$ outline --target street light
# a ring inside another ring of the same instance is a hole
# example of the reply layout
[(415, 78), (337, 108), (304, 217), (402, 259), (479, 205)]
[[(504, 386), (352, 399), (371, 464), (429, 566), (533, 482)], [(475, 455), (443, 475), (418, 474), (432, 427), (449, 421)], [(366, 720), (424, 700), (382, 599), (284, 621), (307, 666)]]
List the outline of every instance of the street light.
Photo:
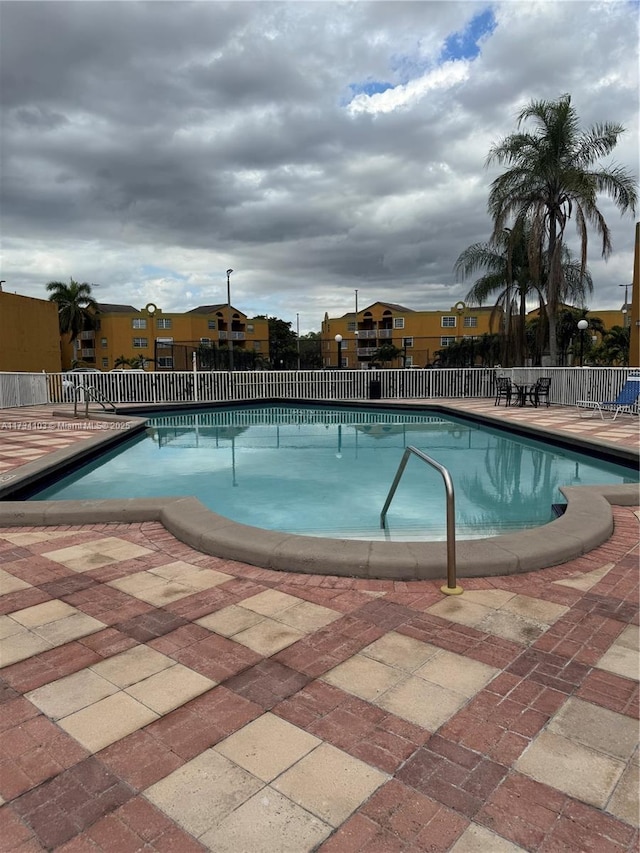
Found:
[(342, 342), (343, 338), (340, 334), (336, 334), (334, 339), (337, 344), (337, 351), (338, 361), (337, 366), (339, 370), (341, 367), (341, 354)]
[(229, 364), (229, 371), (232, 372), (234, 368), (233, 357), (232, 324), (231, 296), (230, 293), (230, 276), (233, 272), (233, 269), (227, 269), (226, 273), (227, 279), (227, 293), (228, 315), (228, 342)]
[(584, 343), (584, 333), (588, 326), (588, 322), (586, 319), (582, 319), (577, 322), (577, 327), (580, 333), (580, 367), (583, 367)]
[(628, 288), (633, 286), (633, 284), (622, 284), (618, 286), (625, 288), (624, 305), (622, 310), (623, 316), (623, 324), (625, 328), (630, 325), (630, 321), (628, 299)]

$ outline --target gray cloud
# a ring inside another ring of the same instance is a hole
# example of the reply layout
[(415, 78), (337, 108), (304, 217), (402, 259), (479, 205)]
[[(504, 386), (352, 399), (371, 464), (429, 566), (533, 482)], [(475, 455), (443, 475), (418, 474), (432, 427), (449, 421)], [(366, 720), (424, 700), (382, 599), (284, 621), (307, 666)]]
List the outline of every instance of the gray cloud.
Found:
[[(454, 282), (452, 266), (463, 248), (490, 235), (486, 205), (489, 185), (497, 170), (484, 168), (490, 144), (513, 131), (518, 110), (531, 98), (552, 98), (569, 91), (585, 126), (602, 121), (620, 121), (629, 129), (615, 153), (615, 161), (638, 172), (638, 90), (636, 9), (632, 3), (547, 2), (486, 4), (471, 2), (287, 2), (7, 2), (1, 5), (3, 274), (8, 289), (43, 298), (47, 280), (72, 277), (100, 284), (99, 299), (114, 302), (156, 302), (168, 311), (225, 298), (225, 268), (234, 267), (233, 302), (248, 313), (267, 311), (290, 321), (300, 314), (303, 329), (318, 329), (323, 315), (351, 311), (356, 287), (361, 307), (381, 297), (417, 308), (445, 308), (463, 296), (469, 286)], [(634, 223), (603, 198), (600, 206), (611, 228), (615, 253), (608, 264), (601, 263), (596, 235), (592, 235), (589, 262), (597, 285), (592, 307), (615, 307), (621, 303), (621, 284), (631, 280)], [(479, 40), (479, 53), (445, 66), (440, 61), (445, 43), (491, 8), (495, 26)], [(350, 99), (378, 82), (393, 89), (368, 101), (369, 111), (349, 110)]]

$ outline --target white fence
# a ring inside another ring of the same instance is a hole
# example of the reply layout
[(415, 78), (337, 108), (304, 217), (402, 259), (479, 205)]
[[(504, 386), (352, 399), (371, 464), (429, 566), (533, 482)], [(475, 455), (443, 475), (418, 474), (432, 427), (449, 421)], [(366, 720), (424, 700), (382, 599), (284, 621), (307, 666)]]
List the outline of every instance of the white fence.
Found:
[(369, 399), (406, 400), (452, 398), (494, 398), (496, 375), (508, 376), (516, 383), (532, 383), (541, 377), (551, 377), (550, 403), (573, 406), (578, 399), (602, 401), (615, 399), (631, 369), (625, 368), (532, 368), (494, 369), (470, 368), (464, 369), (348, 370), (225, 372), (157, 372), (52, 374), (0, 373), (0, 408), (70, 402), (74, 399), (74, 385), (79, 388), (79, 399), (83, 399), (83, 387), (91, 400), (107, 400), (115, 404), (138, 403), (194, 403), (284, 400), (364, 401)]
[(7, 408), (46, 404), (50, 402), (49, 377), (43, 373), (16, 373), (0, 372), (0, 408)]

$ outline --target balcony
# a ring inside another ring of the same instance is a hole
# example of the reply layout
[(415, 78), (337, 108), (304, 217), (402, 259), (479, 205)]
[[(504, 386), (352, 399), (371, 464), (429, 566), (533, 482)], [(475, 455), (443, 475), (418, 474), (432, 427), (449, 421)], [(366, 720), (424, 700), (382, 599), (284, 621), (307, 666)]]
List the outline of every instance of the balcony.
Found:
[(80, 350), (81, 356), (84, 359), (91, 358), (95, 358), (95, 349), (93, 348), (83, 348)]
[(392, 338), (393, 330), (391, 329), (378, 329), (377, 333), (377, 337), (383, 339), (388, 339)]
[(231, 334), (231, 339), (240, 341), (241, 340), (245, 340), (246, 337), (245, 332), (239, 331), (232, 331)]
[(364, 339), (376, 339), (377, 333), (375, 329), (373, 330), (358, 330), (358, 340)]
[(219, 331), (218, 336), (218, 340), (222, 341), (222, 340), (226, 341), (227, 339), (227, 331)]

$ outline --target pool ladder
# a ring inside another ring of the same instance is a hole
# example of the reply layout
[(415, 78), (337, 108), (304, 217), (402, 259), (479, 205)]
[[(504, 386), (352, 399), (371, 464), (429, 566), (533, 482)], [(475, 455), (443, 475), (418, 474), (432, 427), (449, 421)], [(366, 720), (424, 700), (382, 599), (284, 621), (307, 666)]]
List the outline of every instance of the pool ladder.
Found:
[(386, 529), (386, 515), (410, 456), (413, 454), (437, 470), (443, 478), (446, 494), (447, 559), (447, 585), (440, 588), (443, 593), (449, 595), (460, 595), (463, 591), (462, 587), (457, 585), (456, 576), (455, 529), (455, 502), (453, 482), (447, 469), (432, 458), (418, 449), (414, 446), (407, 445), (380, 515), (380, 527)]
[(116, 405), (97, 389), (84, 384), (80, 383), (74, 386), (74, 417), (78, 417), (78, 412), (79, 392), (83, 390), (85, 409), (84, 416), (88, 418), (88, 410), (89, 402), (91, 398), (95, 401), (100, 404), (103, 410), (107, 411), (107, 406), (111, 407), (112, 412), (117, 412)]

